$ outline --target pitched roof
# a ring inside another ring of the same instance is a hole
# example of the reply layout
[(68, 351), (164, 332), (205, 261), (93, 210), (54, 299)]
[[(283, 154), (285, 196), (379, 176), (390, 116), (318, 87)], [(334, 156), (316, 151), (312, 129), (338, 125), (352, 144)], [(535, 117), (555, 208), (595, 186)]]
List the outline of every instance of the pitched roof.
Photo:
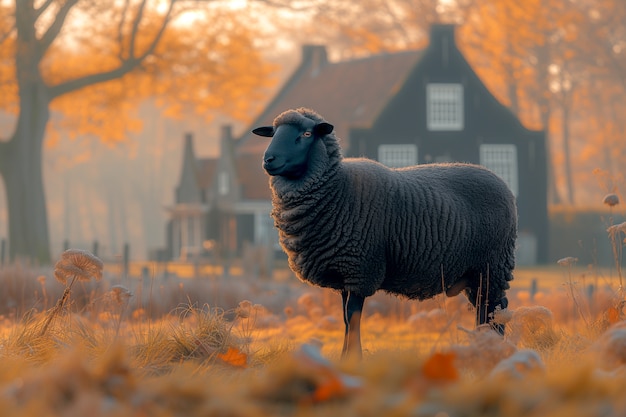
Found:
[[(348, 132), (351, 127), (369, 127), (389, 101), (403, 85), (411, 70), (418, 62), (424, 51), (419, 50), (382, 54), (359, 59), (330, 63), (325, 60), (325, 50), (322, 50), (323, 57), (316, 61), (303, 59), (303, 63), (274, 99), (254, 122), (251, 127), (263, 125), (271, 125), (275, 116), (288, 109), (300, 107), (308, 107), (318, 112), (335, 126), (336, 135), (342, 140), (342, 147), (348, 148)], [(240, 138), (237, 152), (262, 154), (269, 142), (269, 138), (259, 138), (248, 131)], [(307, 53), (303, 47), (303, 57)]]
[(199, 178), (198, 173), (198, 167), (193, 144), (193, 138), (192, 134), (188, 133), (184, 135), (184, 148), (183, 153), (182, 168), (179, 181), (176, 187), (176, 193), (175, 200), (177, 204), (182, 203), (192, 204), (201, 203), (201, 198), (198, 183)]
[(235, 161), (239, 184), (241, 187), (241, 195), (244, 200), (271, 200), (271, 194), (269, 184), (269, 178), (267, 174), (262, 168), (261, 155), (254, 153), (242, 154), (236, 157)]
[(216, 158), (203, 158), (197, 160), (197, 181), (199, 189), (207, 189), (212, 187), (215, 174), (217, 167), (217, 162), (218, 162)]

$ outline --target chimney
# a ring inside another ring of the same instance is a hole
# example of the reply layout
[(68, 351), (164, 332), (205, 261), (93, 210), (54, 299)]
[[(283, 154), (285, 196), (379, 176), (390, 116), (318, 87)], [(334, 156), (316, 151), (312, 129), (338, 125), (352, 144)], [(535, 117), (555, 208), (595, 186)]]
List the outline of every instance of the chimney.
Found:
[(430, 47), (439, 50), (441, 53), (442, 65), (444, 68), (448, 68), (449, 57), (451, 49), (455, 46), (455, 33), (456, 25), (452, 24), (432, 24), (430, 30)]
[(309, 75), (312, 77), (314, 77), (319, 73), (320, 69), (328, 63), (327, 54), (326, 49), (324, 45), (317, 45), (307, 44), (302, 46), (302, 66), (308, 66), (310, 70)]
[(200, 200), (197, 188), (197, 162), (194, 150), (193, 134), (189, 132), (184, 134), (184, 145), (182, 163), (182, 168), (179, 181), (175, 193), (175, 199), (176, 203), (194, 203)]
[(221, 139), (224, 140), (232, 140), (232, 125), (228, 124), (226, 124), (221, 126)]
[(234, 139), (232, 133), (232, 125), (226, 124), (221, 126), (220, 146), (221, 148), (220, 153), (224, 156), (230, 153), (231, 155), (234, 151)]

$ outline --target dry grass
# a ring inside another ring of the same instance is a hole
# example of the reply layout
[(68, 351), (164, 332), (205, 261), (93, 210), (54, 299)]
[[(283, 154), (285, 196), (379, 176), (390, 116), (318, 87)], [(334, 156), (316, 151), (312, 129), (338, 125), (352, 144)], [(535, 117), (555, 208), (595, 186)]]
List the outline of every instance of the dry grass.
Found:
[(205, 280), (178, 279), (120, 282), (105, 273), (102, 281), (78, 282), (45, 332), (41, 331), (50, 311), (64, 295), (64, 286), (48, 278), (52, 271), (34, 271), (14, 266), (0, 270), (1, 302), (4, 308), (0, 323), (0, 406), (5, 416), (144, 415), (206, 416), (305, 415), (363, 415), (466, 416), (625, 415), (626, 401), (621, 392), (626, 380), (626, 325), (617, 283), (620, 279), (609, 272), (577, 267), (518, 270), (510, 295), (510, 313), (499, 318), (508, 322), (505, 339), (481, 328), (473, 329), (474, 314), (463, 297), (441, 297), (421, 303), (402, 301), (382, 293), (367, 300), (363, 322), (364, 359), (361, 363), (338, 361), (344, 334), (339, 296), (292, 281), (254, 281), (245, 277)]

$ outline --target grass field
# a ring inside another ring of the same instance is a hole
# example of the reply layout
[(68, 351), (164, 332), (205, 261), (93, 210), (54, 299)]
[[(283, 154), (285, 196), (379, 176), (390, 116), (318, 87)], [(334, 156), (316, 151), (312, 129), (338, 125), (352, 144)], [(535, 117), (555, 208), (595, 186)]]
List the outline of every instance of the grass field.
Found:
[[(104, 277), (97, 281), (88, 274), (72, 284), (67, 275), (58, 282), (50, 271), (34, 271), (13, 265), (0, 270), (0, 408), (3, 416), (266, 416), (270, 415), (415, 416), (626, 416), (625, 382), (626, 333), (619, 276), (616, 271), (557, 266), (517, 270), (509, 294), (511, 311), (497, 318), (508, 322), (505, 339), (484, 328), (474, 329), (474, 313), (463, 296), (410, 303), (381, 293), (367, 300), (362, 325), (363, 361), (339, 360), (343, 334), (340, 297), (333, 292), (312, 288), (293, 279), (263, 280), (242, 276), (206, 279), (178, 278), (121, 281), (104, 270)], [(72, 290), (65, 302), (59, 304), (67, 287)]]

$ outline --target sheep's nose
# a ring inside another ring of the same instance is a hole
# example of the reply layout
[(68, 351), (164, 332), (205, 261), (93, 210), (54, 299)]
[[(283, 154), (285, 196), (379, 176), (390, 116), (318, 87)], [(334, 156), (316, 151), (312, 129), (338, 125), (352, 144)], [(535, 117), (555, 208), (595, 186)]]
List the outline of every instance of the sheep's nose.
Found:
[(266, 164), (268, 164), (275, 160), (275, 157), (273, 156), (267, 156), (267, 154), (264, 158), (265, 165)]

